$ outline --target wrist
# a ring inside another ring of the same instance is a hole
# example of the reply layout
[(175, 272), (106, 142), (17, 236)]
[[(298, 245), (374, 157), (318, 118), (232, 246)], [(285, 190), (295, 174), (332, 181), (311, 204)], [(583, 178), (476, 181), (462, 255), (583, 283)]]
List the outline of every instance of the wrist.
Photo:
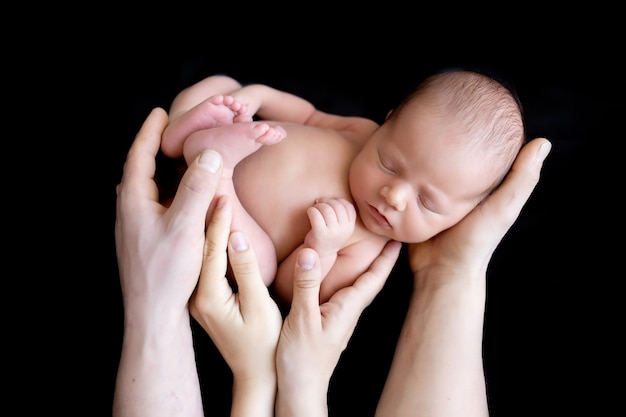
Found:
[(414, 276), (414, 281), (416, 290), (426, 290), (433, 291), (442, 288), (469, 288), (477, 286), (484, 287), (485, 283), (486, 272), (484, 268), (475, 268), (459, 267), (436, 265), (413, 270)]
[(278, 391), (276, 397), (276, 417), (315, 417), (328, 415), (328, 386), (329, 378), (325, 382), (309, 379), (305, 382), (298, 382), (297, 379), (291, 379), (285, 378), (286, 383), (281, 383), (280, 378), (278, 382)]
[(276, 397), (276, 417), (324, 417), (328, 415), (327, 392), (305, 392), (298, 390), (292, 394), (288, 394), (279, 390)]
[(276, 375), (274, 373), (266, 375), (242, 378), (233, 377), (233, 397), (232, 402), (231, 417), (254, 415), (260, 417), (264, 416), (273, 417), (274, 415), (277, 388), (276, 387)]

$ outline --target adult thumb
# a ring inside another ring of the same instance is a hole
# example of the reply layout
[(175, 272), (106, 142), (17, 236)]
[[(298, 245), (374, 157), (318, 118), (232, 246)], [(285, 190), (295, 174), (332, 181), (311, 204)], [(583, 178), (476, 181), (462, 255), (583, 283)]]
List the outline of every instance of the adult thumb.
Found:
[(293, 295), (292, 300), (291, 310), (306, 310), (313, 309), (319, 313), (319, 294), (321, 282), (321, 267), (319, 257), (316, 251), (310, 248), (304, 248), (298, 252), (294, 269)]
[(181, 217), (187, 221), (196, 221), (204, 223), (206, 218), (208, 208), (215, 194), (220, 178), (222, 166), (222, 159), (220, 154), (211, 150), (205, 150), (197, 156), (193, 163), (189, 165), (180, 183), (176, 194), (168, 212), (175, 216)]

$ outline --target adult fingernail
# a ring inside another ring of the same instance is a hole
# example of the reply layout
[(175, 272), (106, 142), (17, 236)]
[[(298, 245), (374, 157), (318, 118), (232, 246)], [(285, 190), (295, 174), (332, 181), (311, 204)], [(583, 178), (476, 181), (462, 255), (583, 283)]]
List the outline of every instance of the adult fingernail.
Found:
[(221, 164), (221, 155), (213, 150), (206, 150), (201, 153), (199, 158), (198, 163), (212, 173), (216, 173), (218, 171)]
[(551, 142), (544, 142), (539, 148), (537, 152), (537, 159), (539, 162), (543, 162), (547, 156), (550, 151), (552, 146)]
[(235, 251), (240, 252), (244, 251), (248, 249), (248, 242), (245, 236), (242, 232), (233, 232), (230, 239), (231, 246)]
[(301, 251), (298, 256), (297, 260), (299, 268), (303, 270), (311, 270), (313, 267), (315, 263), (315, 259), (313, 255), (310, 251)]

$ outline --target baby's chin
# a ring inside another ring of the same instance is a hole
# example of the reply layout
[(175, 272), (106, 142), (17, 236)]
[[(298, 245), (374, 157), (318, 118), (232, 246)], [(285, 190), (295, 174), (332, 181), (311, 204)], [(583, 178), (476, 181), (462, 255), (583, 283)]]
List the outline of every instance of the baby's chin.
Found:
[(417, 243), (421, 243), (426, 241), (433, 237), (439, 233), (419, 234), (420, 233), (408, 235), (405, 233), (396, 233), (396, 229), (392, 229), (386, 232), (383, 236), (387, 237), (388, 239), (397, 241), (408, 244)]

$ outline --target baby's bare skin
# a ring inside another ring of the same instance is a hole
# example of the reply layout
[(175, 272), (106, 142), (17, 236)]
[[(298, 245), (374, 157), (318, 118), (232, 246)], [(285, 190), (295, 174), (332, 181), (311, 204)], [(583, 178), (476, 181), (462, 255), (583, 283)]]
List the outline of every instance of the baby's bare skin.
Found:
[[(188, 157), (192, 157), (201, 148), (221, 146), (227, 167), (234, 167), (231, 177), (225, 177), (217, 191), (234, 200), (232, 230), (245, 230), (257, 252), (265, 283), (272, 284), (274, 293), (285, 301), (290, 302), (297, 249), (308, 247), (319, 253), (324, 278), (320, 290), (320, 301), (324, 302), (337, 291), (352, 284), (369, 266), (390, 239), (410, 243), (422, 242), (459, 222), (497, 186), (508, 170), (524, 139), (523, 122), (517, 101), (504, 86), (478, 73), (459, 71), (439, 74), (427, 79), (408, 94), (398, 107), (390, 111), (382, 124), (366, 118), (324, 112), (302, 97), (262, 84), (241, 85), (236, 79), (221, 75), (210, 76), (179, 93), (172, 104), (172, 130), (179, 135), (164, 135), (163, 140), (170, 142), (167, 157), (182, 156), (184, 144), (193, 131), (214, 128), (222, 130), (214, 136), (193, 138)], [(273, 127), (282, 126), (285, 134), (277, 130), (266, 137), (267, 131), (244, 130), (252, 115)], [(229, 148), (241, 144), (229, 138), (238, 134), (243, 136), (244, 150)], [(178, 127), (183, 121), (192, 128)], [(215, 111), (219, 114), (194, 114)]]
[(162, 146), (162, 150), (165, 154), (175, 157), (182, 156), (184, 140), (173, 140), (170, 138), (186, 138), (193, 133), (199, 130), (214, 128), (219, 126), (230, 125), (237, 122), (252, 122), (252, 117), (246, 114), (246, 106), (236, 100), (232, 96), (224, 95), (215, 95), (205, 100), (198, 104), (193, 112), (180, 112), (170, 114), (170, 124), (165, 131), (163, 135)]
[[(211, 149), (218, 151), (222, 156), (224, 165), (223, 176), (230, 178), (234, 168), (241, 160), (264, 145), (272, 145), (284, 139), (286, 133), (281, 126), (271, 126), (265, 122), (253, 122), (252, 117), (246, 114), (246, 106), (229, 95), (217, 95), (209, 98), (198, 105), (194, 111), (186, 112), (176, 118), (171, 115), (172, 122), (164, 134), (164, 152), (177, 154), (181, 151), (188, 165), (202, 150)], [(172, 136), (186, 138), (183, 142), (179, 141), (168, 140)], [(237, 145), (231, 142), (238, 141)]]
[[(232, 178), (239, 199), (248, 212), (268, 234), (274, 244), (279, 263), (301, 244), (311, 227), (306, 211), (318, 200), (331, 198), (352, 201), (348, 181), (348, 172), (351, 162), (360, 149), (359, 143), (337, 131), (291, 123), (251, 122), (252, 118), (244, 113), (247, 107), (228, 95), (212, 96), (174, 120), (164, 135), (183, 135), (195, 128), (204, 127), (191, 133), (180, 145), (186, 161), (191, 162), (201, 150), (212, 149), (221, 153), (224, 165), (223, 178)], [(355, 236), (363, 235), (357, 231), (363, 226), (357, 222)], [(264, 151), (262, 145), (271, 145), (272, 150)], [(298, 190), (287, 194), (284, 190)], [(309, 161), (320, 161), (314, 165)], [(334, 148), (335, 152), (327, 152)]]
[[(319, 129), (297, 124), (281, 123), (286, 133), (286, 139), (270, 147), (263, 147), (246, 158), (236, 167), (233, 178), (235, 188), (242, 204), (262, 228), (268, 233), (276, 249), (279, 263), (302, 243), (311, 226), (306, 212), (318, 199), (329, 198), (352, 200), (348, 180), (348, 172), (351, 162), (360, 148), (335, 131)], [(328, 148), (335, 148), (336, 152), (328, 152)], [(271, 177), (271, 185), (267, 180)], [(357, 230), (361, 226), (357, 223)]]
[[(188, 163), (203, 149), (214, 149), (222, 154), (224, 163), (223, 179), (218, 188), (218, 194), (225, 194), (236, 200), (232, 230), (244, 230), (260, 239), (266, 239), (270, 243), (256, 246), (265, 252), (270, 246), (274, 253), (263, 252), (258, 259), (274, 257), (280, 265), (307, 239), (311, 242), (325, 242), (316, 250), (331, 253), (333, 258), (341, 249), (352, 246), (359, 253), (379, 253), (388, 239), (374, 234), (366, 228), (355, 213), (348, 179), (351, 162), (361, 149), (365, 138), (376, 126), (369, 121), (361, 130), (362, 137), (352, 132), (295, 123), (266, 121), (254, 123), (245, 112), (247, 108), (226, 94), (206, 100), (174, 119), (167, 132), (169, 141), (177, 141), (183, 144), (168, 147), (170, 151), (183, 153)], [(324, 282), (322, 286), (322, 300), (326, 299), (338, 289), (350, 284), (354, 277), (345, 274), (343, 278)], [(284, 301), (289, 302), (291, 290), (290, 273), (284, 278), (274, 280), (276, 294)], [(334, 210), (349, 210), (341, 222), (337, 224)], [(184, 137), (191, 130), (187, 125), (193, 125), (197, 130)], [(275, 272), (267, 271), (265, 277), (273, 277)], [(315, 229), (312, 222), (313, 217), (317, 219)], [(216, 111), (214, 115), (202, 114)], [(362, 268), (353, 263), (353, 268)], [(362, 265), (363, 270), (370, 264)]]
[(204, 149), (211, 149), (219, 152), (223, 159), (223, 170), (222, 177), (231, 178), (234, 168), (242, 159), (258, 150), (262, 145), (273, 145), (285, 138), (287, 132), (280, 126), (271, 126), (264, 122), (240, 122), (242, 123), (227, 124), (212, 128), (197, 131), (188, 136), (183, 147), (183, 155), (188, 164)]

